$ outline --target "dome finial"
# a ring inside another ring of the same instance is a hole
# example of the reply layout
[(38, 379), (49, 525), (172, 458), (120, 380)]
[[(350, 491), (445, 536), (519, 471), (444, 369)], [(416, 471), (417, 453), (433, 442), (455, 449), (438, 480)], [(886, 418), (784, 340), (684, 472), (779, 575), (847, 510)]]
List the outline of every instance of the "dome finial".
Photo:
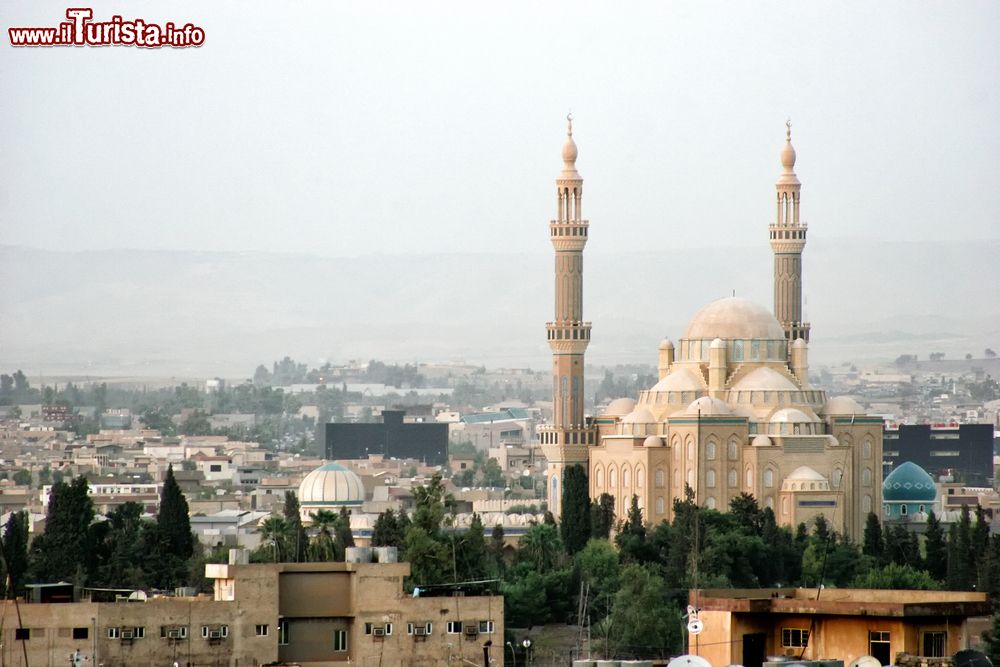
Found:
[(786, 142), (781, 151), (781, 161), (785, 174), (794, 174), (793, 169), (795, 164), (796, 156), (795, 151), (791, 143), (791, 121), (789, 117), (785, 122), (786, 128)]
[(572, 122), (573, 118), (572, 111), (566, 117), (568, 125), (567, 132), (567, 136), (563, 145), (562, 156), (564, 163), (564, 173), (571, 175), (575, 174), (575, 164), (578, 154), (577, 148), (573, 136)]
[(571, 137), (573, 133), (572, 128), (572, 122), (573, 118), (571, 110), (567, 115), (566, 118), (567, 118), (568, 126), (567, 134)]
[(791, 138), (791, 129), (792, 123), (789, 116), (786, 120), (786, 141), (790, 142)]

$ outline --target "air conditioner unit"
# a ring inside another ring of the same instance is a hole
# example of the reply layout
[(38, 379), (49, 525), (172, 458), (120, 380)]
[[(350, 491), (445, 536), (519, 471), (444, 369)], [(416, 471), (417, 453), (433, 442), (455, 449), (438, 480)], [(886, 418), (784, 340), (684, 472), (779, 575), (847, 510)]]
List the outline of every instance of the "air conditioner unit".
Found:
[(414, 635), (423, 636), (427, 636), (427, 631), (426, 626), (421, 625), (414, 628)]
[(134, 630), (122, 630), (120, 635), (122, 640), (129, 640), (133, 639), (134, 635)]
[(169, 630), (166, 636), (170, 639), (180, 639), (182, 636), (180, 630)]
[(382, 627), (377, 627), (373, 629), (373, 635), (377, 637), (384, 637), (386, 633), (385, 634), (385, 629)]
[(221, 631), (217, 630), (213, 630), (215, 631), (210, 631), (209, 635), (209, 639), (221, 639), (222, 635)]
[(478, 635), (478, 627), (474, 625), (468, 625), (464, 627), (464, 634), (469, 636), (473, 636)]

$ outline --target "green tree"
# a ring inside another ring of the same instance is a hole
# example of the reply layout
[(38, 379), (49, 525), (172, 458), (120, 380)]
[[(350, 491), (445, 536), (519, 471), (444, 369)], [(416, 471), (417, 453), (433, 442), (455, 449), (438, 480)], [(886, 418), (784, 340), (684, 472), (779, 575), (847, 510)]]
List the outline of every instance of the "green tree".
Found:
[(582, 581), (589, 586), (588, 613), (592, 624), (607, 613), (610, 608), (619, 585), (620, 565), (617, 551), (606, 539), (592, 539), (574, 557)]
[(611, 632), (611, 648), (614, 655), (635, 658), (666, 658), (679, 652), (681, 644), (681, 629), (682, 618), (679, 610), (670, 603), (665, 582), (650, 566), (631, 564), (622, 569), (620, 577), (620, 588), (617, 592), (610, 620)]
[(602, 493), (598, 499), (591, 504), (591, 537), (608, 540), (610, 537), (611, 529), (613, 528), (615, 516), (614, 497), (606, 493)]
[(493, 528), (488, 549), (489, 572), (491, 576), (497, 577), (501, 577), (504, 573), (506, 569), (506, 563), (504, 555), (505, 551), (505, 538), (503, 526), (498, 523)]
[(631, 499), (631, 503), (626, 520), (620, 524), (615, 539), (623, 563), (632, 562), (638, 563), (651, 561), (654, 556), (651, 546), (646, 539), (646, 530), (643, 520), (642, 512), (637, 498), (634, 494)]
[(450, 495), (446, 493), (440, 474), (435, 474), (427, 484), (414, 488), (413, 492), (415, 503), (415, 508), (412, 519), (413, 525), (422, 529), (430, 536), (434, 538), (438, 538), (447, 509), (454, 503)]
[(32, 475), (30, 471), (26, 469), (19, 469), (14, 472), (12, 478), (15, 483), (20, 486), (30, 486), (32, 483)]
[(518, 555), (519, 563), (526, 563), (534, 570), (540, 573), (547, 573), (563, 563), (565, 557), (565, 553), (559, 533), (555, 526), (547, 523), (533, 525), (528, 528), (521, 540)]
[(286, 519), (282, 516), (270, 516), (261, 523), (258, 531), (261, 542), (260, 550), (265, 559), (275, 563), (288, 561), (288, 550), (287, 546), (288, 526)]
[(284, 497), (283, 514), (287, 528), (288, 560), (292, 562), (306, 562), (309, 541), (307, 533), (302, 523), (300, 503), (294, 491), (287, 490)]
[(752, 494), (743, 492), (731, 499), (729, 506), (731, 515), (732, 513), (739, 526), (751, 533), (760, 531), (762, 527), (762, 523), (763, 519), (762, 512), (756, 500)]
[(29, 529), (27, 512), (22, 511), (11, 514), (4, 527), (3, 536), (3, 553), (7, 576), (5, 584), (10, 583), (6, 590), (7, 597), (12, 599), (19, 595), (23, 594), (28, 570), (28, 537)]
[(983, 646), (983, 651), (994, 665), (1000, 664), (1000, 613), (996, 613), (992, 618), (992, 629), (982, 632)]
[(341, 509), (334, 527), (334, 540), (336, 552), (336, 560), (341, 562), (345, 560), (346, 549), (355, 546), (352, 531), (350, 525), (350, 516), (345, 507)]
[(909, 565), (902, 565), (895, 563), (890, 563), (885, 566), (872, 569), (865, 574), (855, 578), (852, 584), (855, 588), (878, 589), (918, 590), (936, 590), (940, 588), (940, 584), (926, 571), (917, 569)]
[(480, 481), (481, 485), (485, 487), (505, 487), (505, 482), (503, 472), (498, 462), (495, 458), (489, 458), (483, 467), (482, 477)]
[(172, 465), (168, 466), (161, 493), (159, 511), (157, 517), (157, 532), (159, 541), (158, 557), (152, 584), (160, 588), (168, 589), (184, 585), (188, 577), (188, 561), (192, 555), (194, 547), (194, 537), (191, 530), (188, 504), (174, 476)]
[(932, 510), (928, 515), (925, 536), (925, 561), (927, 565), (927, 570), (934, 579), (940, 582), (945, 581), (947, 574), (948, 551), (943, 531), (940, 522)]
[(88, 492), (89, 488), (86, 478), (79, 476), (69, 484), (61, 483), (53, 486), (50, 494), (46, 520), (46, 528), (43, 534), (35, 538), (31, 545), (30, 558), (32, 573), (31, 578), (37, 582), (79, 581), (85, 577), (90, 550), (89, 537), (90, 526), (94, 518), (93, 506)]
[(404, 558), (411, 566), (410, 584), (418, 586), (429, 585), (444, 583), (451, 579), (451, 560), (449, 551), (442, 543), (435, 539), (422, 527), (414, 523), (406, 533)]
[(871, 557), (875, 563), (880, 565), (884, 563), (884, 558), (885, 544), (883, 538), (881, 524), (876, 514), (870, 512), (867, 517), (864, 531), (862, 553), (867, 556)]
[(95, 543), (100, 555), (95, 584), (111, 587), (132, 587), (139, 588), (146, 585), (147, 577), (143, 568), (142, 535), (145, 525), (142, 519), (143, 507), (136, 502), (127, 502), (110, 511), (102, 527), (101, 534), (95, 536)]
[(590, 519), (590, 506), (587, 475), (583, 467), (579, 465), (573, 465), (564, 468), (561, 504), (562, 512), (560, 523), (560, 529), (562, 540), (568, 554), (573, 555), (585, 546), (591, 534)]
[[(315, 562), (326, 562), (338, 560), (334, 536), (335, 528), (339, 520), (338, 515), (330, 510), (321, 509), (310, 514), (313, 526), (317, 531), (310, 545), (310, 561)], [(343, 561), (343, 556), (339, 559)]]
[(455, 549), (454, 560), (458, 581), (472, 581), (486, 578), (488, 555), (484, 527), (478, 514), (473, 514), (469, 528), (459, 535), (452, 533), (452, 548)]
[(378, 547), (383, 546), (393, 546), (403, 549), (408, 523), (404, 514), (397, 515), (391, 508), (379, 514), (373, 526), (372, 539), (372, 546)]

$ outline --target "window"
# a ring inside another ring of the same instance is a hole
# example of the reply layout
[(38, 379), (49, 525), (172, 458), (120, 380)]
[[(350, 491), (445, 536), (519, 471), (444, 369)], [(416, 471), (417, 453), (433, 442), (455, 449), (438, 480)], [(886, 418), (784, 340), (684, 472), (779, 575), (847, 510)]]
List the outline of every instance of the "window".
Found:
[(869, 631), (869, 655), (881, 661), (882, 665), (891, 664), (891, 656), (890, 633), (887, 631)]
[(728, 477), (727, 481), (729, 487), (733, 488), (737, 486), (738, 479), (738, 475), (736, 469), (730, 469), (728, 473)]
[(662, 468), (656, 470), (655, 475), (655, 484), (656, 488), (664, 488), (665, 484), (665, 472)]
[(803, 648), (808, 645), (809, 633), (809, 629), (789, 628), (782, 628), (782, 648)]
[(908, 508), (906, 504), (901, 504), (900, 507), (900, 514), (905, 517), (908, 513)]
[(478, 629), (479, 633), (484, 634), (492, 634), (494, 631), (494, 622), (490, 620), (483, 621), (481, 620), (478, 625)]
[(706, 501), (706, 508), (712, 510), (716, 509), (716, 500), (713, 496), (709, 496)]
[(261, 637), (265, 637), (269, 635), (269, 626), (266, 624), (257, 624), (255, 627), (255, 636)]
[(929, 631), (922, 633), (921, 644), (922, 647), (921, 656), (928, 657), (946, 657), (947, 633), (944, 631)]
[(338, 629), (334, 631), (333, 640), (333, 648), (334, 652), (346, 652), (348, 649), (348, 638), (347, 631), (343, 629)]
[(139, 626), (132, 628), (133, 638), (139, 639), (144, 638), (145, 634), (145, 630), (144, 626)]
[(604, 484), (604, 474), (603, 467), (598, 466), (595, 471), (595, 487), (602, 488)]
[(411, 622), (407, 623), (407, 635), (428, 635), (432, 634), (433, 623), (429, 622)]
[(371, 635), (373, 632), (374, 626), (371, 622), (366, 622), (364, 625), (364, 634), (367, 635)]
[(715, 460), (716, 456), (716, 442), (709, 440), (706, 445), (706, 460)]
[(763, 481), (764, 487), (768, 488), (772, 488), (774, 485), (774, 472), (770, 469), (765, 469), (763, 476)]
[(388, 636), (389, 635), (391, 635), (393, 631), (393, 627), (392, 623), (386, 623), (384, 626), (384, 634)]
[(462, 625), (461, 621), (448, 621), (447, 626), (447, 634), (462, 634)]
[(210, 631), (209, 626), (202, 626), (201, 629), (201, 634), (202, 638), (208, 638), (209, 636)]
[(657, 514), (663, 514), (665, 509), (665, 502), (663, 497), (656, 497), (655, 505)]
[(864, 468), (862, 475), (862, 482), (863, 486), (868, 487), (872, 486), (872, 472), (871, 468)]
[(22, 640), (30, 640), (31, 630), (28, 628), (15, 628), (15, 640), (21, 641)]
[(74, 627), (72, 630), (72, 638), (75, 640), (84, 640), (89, 638), (89, 627)]
[(728, 446), (728, 458), (731, 460), (736, 460), (738, 457), (738, 442), (734, 439), (729, 441)]
[(177, 639), (183, 639), (187, 637), (188, 630), (187, 626), (161, 626), (160, 631), (160, 638)]
[(118, 639), (120, 636), (120, 631), (118, 627), (109, 627), (107, 630), (107, 637), (110, 639)]
[(706, 486), (709, 488), (714, 488), (716, 485), (716, 474), (714, 470), (708, 470), (706, 473)]
[(289, 629), (287, 620), (280, 620), (277, 627), (278, 639), (278, 645), (287, 645), (289, 642)]

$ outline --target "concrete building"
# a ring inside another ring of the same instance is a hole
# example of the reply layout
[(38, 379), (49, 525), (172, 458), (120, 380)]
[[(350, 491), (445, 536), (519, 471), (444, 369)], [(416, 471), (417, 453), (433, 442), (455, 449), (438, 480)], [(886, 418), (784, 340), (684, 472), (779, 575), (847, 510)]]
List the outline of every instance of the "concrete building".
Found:
[(950, 475), (970, 486), (990, 486), (994, 476), (993, 454), (994, 450), (994, 428), (992, 424), (961, 424), (949, 425), (915, 424), (886, 429), (883, 457), (886, 474), (902, 462), (911, 461), (934, 476)]
[[(311, 563), (307, 564), (206, 565), (206, 575), (215, 582), (213, 596), (139, 598), (135, 601), (101, 602), (21, 603), (21, 628), (13, 621), (4, 626), (0, 659), (9, 666), (65, 664), (69, 661), (108, 667), (172, 664), (224, 667), (250, 667), (279, 661), (312, 667), (347, 664), (365, 666), (408, 664), (416, 667), (465, 662), (482, 663), (484, 646), (500, 661), (503, 644), (503, 598), (465, 590), (466, 595), (454, 595), (452, 590), (414, 597), (403, 591), (403, 579), (411, 571), (408, 563)], [(2, 601), (4, 615), (8, 620), (18, 618), (12, 601)]]
[(884, 665), (893, 664), (898, 653), (930, 657), (951, 656), (959, 650), (977, 645), (978, 635), (970, 627), (970, 618), (992, 613), (986, 594), (973, 592), (834, 589), (818, 592), (814, 589), (691, 590), (689, 603), (698, 609), (697, 616), (705, 624), (701, 635), (688, 637), (689, 653), (700, 655), (713, 665), (739, 664), (745, 667), (761, 667), (767, 656), (792, 656), (807, 660), (828, 658), (842, 660), (845, 665), (862, 656), (871, 655)]
[(571, 464), (587, 468), (591, 499), (610, 493), (620, 518), (635, 496), (646, 520), (655, 523), (672, 518), (673, 500), (684, 500), (686, 487), (693, 489), (697, 503), (711, 509), (726, 510), (731, 499), (746, 492), (774, 511), (779, 524), (792, 526), (823, 513), (836, 531), (860, 539), (867, 514), (881, 507), (882, 422), (848, 397), (830, 398), (809, 379), (808, 344), (811, 329), (802, 316), (802, 256), (807, 234), (799, 214), (801, 184), (794, 171), (796, 156), (788, 126), (780, 157), (783, 170), (776, 184), (776, 218), (767, 230), (774, 257), (774, 312), (740, 298), (724, 298), (711, 302), (696, 313), (676, 344), (664, 339), (658, 350), (659, 381), (637, 397), (612, 401), (603, 415), (583, 421), (583, 354), (590, 339), (590, 324), (582, 321), (582, 250), (587, 240), (588, 223), (580, 218), (579, 206), (582, 182), (575, 168), (577, 149), (570, 132), (563, 149), (564, 170), (557, 181), (559, 217), (549, 227), (556, 254), (556, 322), (548, 324), (548, 340), (553, 353), (554, 423), (539, 428), (541, 448), (548, 460), (548, 497), (550, 510), (558, 516), (563, 470)]
[(386, 457), (418, 459), (432, 465), (443, 465), (447, 462), (448, 424), (431, 421), (420, 423), (406, 423), (403, 410), (383, 410), (381, 423), (327, 423), (322, 426), (322, 439), (328, 459), (365, 459), (372, 455), (382, 455)]

